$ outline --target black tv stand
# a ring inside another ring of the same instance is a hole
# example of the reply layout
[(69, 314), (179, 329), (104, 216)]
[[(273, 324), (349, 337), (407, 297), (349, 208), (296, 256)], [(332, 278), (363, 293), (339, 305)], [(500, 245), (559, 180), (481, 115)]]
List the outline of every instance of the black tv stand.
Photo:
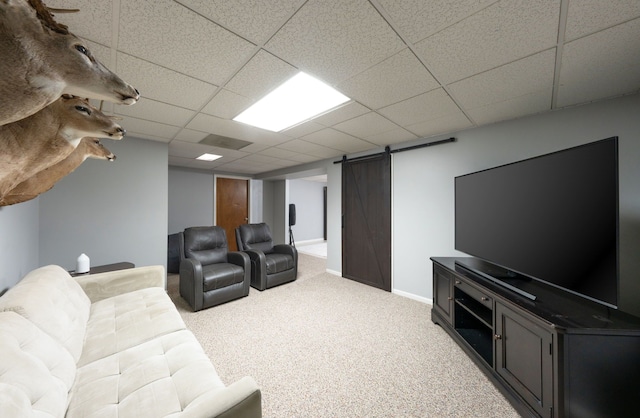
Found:
[(431, 313), (432, 321), (442, 327), (470, 357), (523, 416), (556, 418), (561, 417), (624, 417), (637, 415), (635, 403), (640, 393), (634, 383), (640, 373), (640, 318), (610, 308), (534, 280), (518, 282), (519, 288), (536, 296), (535, 300), (530, 299), (488, 279), (463, 266), (474, 265), (478, 260), (464, 257), (433, 258), (433, 307)]
[(536, 296), (524, 290), (512, 282), (516, 280), (530, 281), (530, 278), (490, 264), (478, 259), (473, 258), (465, 259), (455, 260), (456, 269), (460, 268), (477, 275), (484, 279), (491, 281), (531, 300), (536, 300)]

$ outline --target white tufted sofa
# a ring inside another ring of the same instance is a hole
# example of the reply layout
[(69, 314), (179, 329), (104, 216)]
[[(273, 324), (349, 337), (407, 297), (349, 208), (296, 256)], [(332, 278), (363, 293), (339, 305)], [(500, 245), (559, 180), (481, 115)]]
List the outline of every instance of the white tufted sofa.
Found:
[(261, 417), (261, 393), (252, 377), (245, 377), (227, 387), (223, 384), (209, 359), (192, 333), (187, 330), (177, 310), (165, 291), (165, 275), (163, 266), (144, 267), (73, 278), (60, 266), (47, 266), (32, 271), (0, 298), (0, 417), (185, 417)]

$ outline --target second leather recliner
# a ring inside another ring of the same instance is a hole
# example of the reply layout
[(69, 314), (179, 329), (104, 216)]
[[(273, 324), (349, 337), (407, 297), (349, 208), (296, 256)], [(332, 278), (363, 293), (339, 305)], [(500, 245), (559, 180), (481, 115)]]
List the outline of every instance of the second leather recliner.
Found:
[(275, 286), (293, 281), (297, 278), (298, 254), (295, 247), (287, 244), (279, 244), (273, 245), (273, 241), (270, 228), (265, 222), (257, 224), (242, 224), (235, 231), (238, 249), (248, 254), (251, 260), (251, 286), (261, 291)]

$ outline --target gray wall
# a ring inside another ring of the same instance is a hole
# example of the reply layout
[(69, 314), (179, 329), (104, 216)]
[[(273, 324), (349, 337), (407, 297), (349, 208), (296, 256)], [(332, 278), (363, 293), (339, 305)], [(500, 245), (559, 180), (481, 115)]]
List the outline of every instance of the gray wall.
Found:
[[(454, 250), (453, 180), (456, 176), (614, 136), (620, 137), (620, 235), (621, 259), (620, 308), (640, 316), (640, 256), (640, 122), (640, 94), (615, 99), (514, 120), (459, 132), (449, 133), (424, 140), (395, 145), (393, 149), (455, 136), (458, 142), (393, 154), (392, 213), (392, 286), (395, 293), (427, 302), (432, 301), (432, 268), (429, 257), (462, 255)], [(340, 274), (342, 253), (341, 240), (341, 168), (328, 160), (324, 162), (328, 176), (328, 247), (327, 270)]]
[(342, 189), (341, 164), (334, 164), (330, 161), (326, 165), (327, 179), (327, 270), (335, 274), (341, 275), (342, 267), (342, 231), (341, 227), (342, 205)]
[(52, 190), (40, 196), (39, 265), (57, 264), (69, 269), (74, 269), (77, 256), (84, 252), (90, 257), (92, 266), (123, 261), (134, 262), (136, 266), (153, 265), (166, 265), (167, 255), (167, 226), (168, 144), (127, 137), (121, 141), (102, 141), (118, 157), (115, 162), (87, 160), (77, 170), (58, 182)]
[(39, 198), (30, 201), (6, 207), (0, 207), (0, 294), (17, 283), (26, 273), (38, 267), (39, 253), (38, 247), (39, 231)]
[(269, 225), (273, 225), (274, 215), (274, 197), (275, 181), (262, 181), (263, 189), (263, 208), (262, 221)]
[(278, 180), (273, 183), (273, 218), (270, 227), (272, 231), (273, 239), (275, 244), (289, 243), (288, 222), (288, 180)]
[(326, 187), (326, 183), (301, 179), (289, 180), (289, 204), (296, 204), (296, 225), (292, 227), (293, 232), (296, 242), (324, 239), (324, 187)]
[(180, 233), (186, 228), (196, 226), (209, 226), (214, 224), (214, 177), (212, 173), (177, 167), (168, 167), (168, 234)]
[(259, 223), (263, 222), (264, 203), (264, 199), (263, 180), (249, 180), (250, 194), (250, 204), (249, 223)]
[[(171, 166), (168, 170), (168, 217), (169, 221), (168, 230), (169, 234), (181, 232), (186, 228), (194, 226), (207, 226), (215, 224), (215, 176), (225, 177), (212, 172)], [(249, 179), (249, 219), (251, 223), (258, 223), (263, 221), (264, 200), (263, 191), (263, 181)]]
[[(620, 189), (620, 232), (621, 260), (620, 308), (640, 315), (640, 256), (640, 117), (640, 94), (612, 100), (520, 119), (456, 133), (457, 142), (412, 151), (393, 154), (393, 290), (426, 300), (432, 299), (432, 269), (428, 257), (458, 255), (454, 248), (454, 177), (460, 175), (614, 136), (620, 139), (620, 163), (619, 167)], [(452, 136), (448, 134), (431, 140)]]

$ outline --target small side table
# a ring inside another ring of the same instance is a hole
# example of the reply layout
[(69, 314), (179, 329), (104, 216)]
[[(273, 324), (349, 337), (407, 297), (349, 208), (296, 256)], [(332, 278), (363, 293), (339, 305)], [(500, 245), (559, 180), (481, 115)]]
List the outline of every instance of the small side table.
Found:
[(75, 270), (69, 271), (70, 275), (73, 277), (84, 275), (101, 273), (132, 268), (136, 267), (133, 263), (129, 262), (119, 262), (111, 264), (92, 267), (90, 268), (89, 272), (83, 273), (76, 273)]

